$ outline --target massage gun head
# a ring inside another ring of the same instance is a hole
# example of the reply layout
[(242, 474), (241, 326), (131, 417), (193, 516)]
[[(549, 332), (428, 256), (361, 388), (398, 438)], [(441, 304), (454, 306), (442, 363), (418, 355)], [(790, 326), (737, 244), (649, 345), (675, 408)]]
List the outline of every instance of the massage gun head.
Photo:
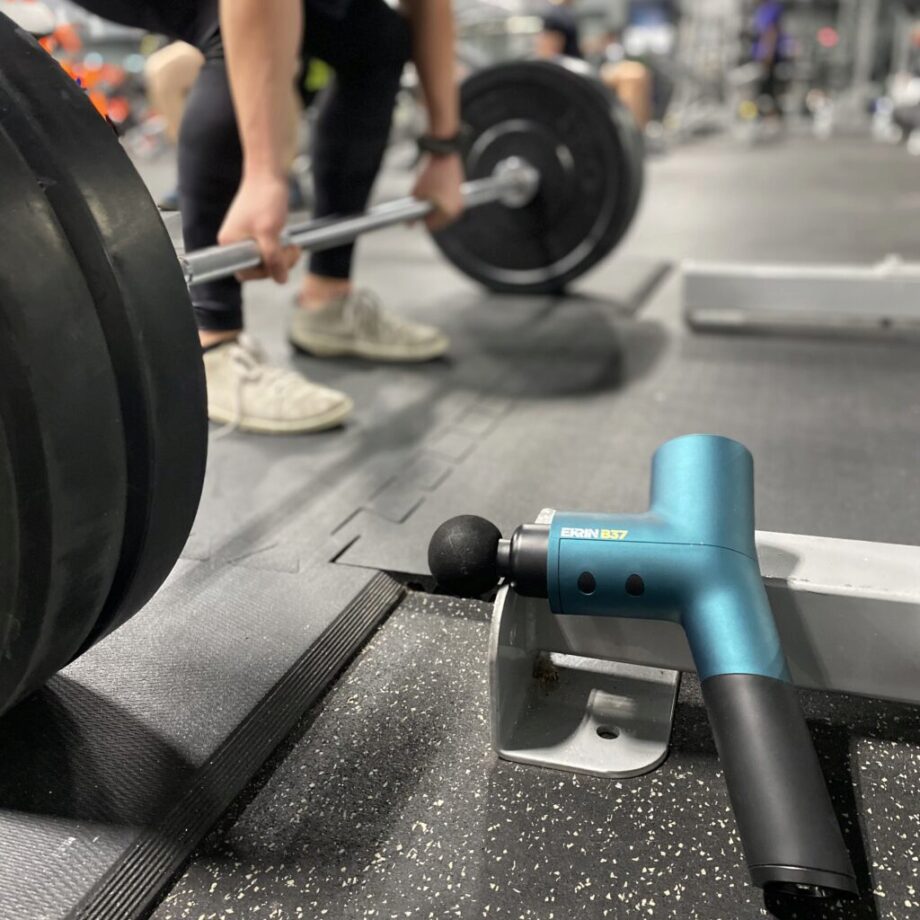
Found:
[(501, 533), (492, 522), (474, 515), (460, 515), (445, 522), (434, 533), (429, 544), (428, 559), (430, 569), (441, 587), (449, 593), (467, 597), (479, 596), (497, 586), (500, 576), (497, 558)]
[(522, 525), (515, 530), (510, 539), (503, 539), (497, 527), (489, 521), (475, 515), (462, 515), (448, 520), (437, 529), (430, 541), (428, 555), (429, 567), (441, 587), (449, 593), (467, 597), (478, 597), (495, 588), (501, 578), (508, 578), (520, 594), (533, 597), (547, 597), (546, 562), (550, 529), (544, 525)]

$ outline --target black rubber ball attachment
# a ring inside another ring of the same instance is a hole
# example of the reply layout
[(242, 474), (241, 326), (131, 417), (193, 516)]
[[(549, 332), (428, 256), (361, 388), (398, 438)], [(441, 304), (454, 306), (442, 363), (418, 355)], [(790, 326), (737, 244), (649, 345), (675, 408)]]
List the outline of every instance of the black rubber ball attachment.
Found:
[(429, 544), (428, 557), (429, 566), (440, 587), (449, 593), (461, 596), (478, 597), (498, 585), (497, 551), (501, 533), (492, 522), (474, 515), (461, 515), (446, 521), (434, 533)]

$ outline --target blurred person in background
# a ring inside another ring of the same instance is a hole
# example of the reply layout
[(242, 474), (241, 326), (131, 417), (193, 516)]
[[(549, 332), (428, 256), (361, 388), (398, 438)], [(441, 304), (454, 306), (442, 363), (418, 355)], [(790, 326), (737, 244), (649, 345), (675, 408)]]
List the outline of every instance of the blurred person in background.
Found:
[(583, 55), (580, 45), (577, 19), (571, 8), (570, 0), (561, 0), (549, 7), (542, 16), (542, 29), (537, 35), (535, 46), (535, 53), (538, 58), (549, 59), (561, 56), (582, 60)]
[[(163, 119), (165, 136), (174, 145), (178, 143), (179, 132), (186, 101), (204, 63), (204, 57), (198, 49), (184, 41), (175, 41), (154, 52), (147, 58), (144, 73), (147, 97), (152, 107)], [(158, 205), (162, 210), (171, 211), (178, 210), (179, 204), (178, 187), (159, 198)]]
[(651, 71), (642, 62), (631, 60), (622, 60), (617, 63), (606, 63), (601, 67), (600, 76), (603, 83), (615, 92), (620, 100), (633, 116), (640, 130), (644, 131), (651, 119), (652, 107), (653, 84)]
[(184, 41), (175, 41), (154, 52), (148, 57), (144, 72), (147, 92), (150, 103), (164, 119), (166, 135), (173, 144), (177, 143), (186, 100), (197, 79), (205, 60), (203, 55), (198, 49)]
[(920, 19), (916, 19), (911, 28), (909, 36), (909, 50), (904, 63), (905, 67), (892, 75), (889, 81), (889, 89), (893, 102), (892, 119), (902, 136), (907, 138), (911, 152), (920, 156)]
[(763, 116), (782, 117), (782, 111), (779, 101), (780, 80), (778, 76), (783, 59), (785, 39), (783, 28), (784, 4), (778, 0), (764, 0), (755, 7), (753, 19), (753, 35), (752, 58), (762, 69), (759, 87), (759, 105)]
[[(459, 101), (454, 75), (454, 30), (451, 0), (403, 0), (404, 15), (380, 0), (81, 0), (80, 5), (103, 18), (186, 41), (201, 52), (205, 60), (187, 98), (179, 136), (179, 189), (184, 241), (189, 250), (252, 238), (259, 246), (264, 266), (232, 278), (192, 286), (191, 293), (204, 354), (210, 418), (248, 430), (270, 433), (310, 432), (338, 425), (352, 411), (350, 398), (283, 368), (269, 366), (260, 350), (243, 335), (241, 280), (268, 276), (283, 284), (300, 253), (283, 245), (281, 235), (288, 213), (288, 153), (291, 141), (290, 97), (303, 56), (325, 60), (335, 73), (317, 120), (313, 154), (316, 217), (363, 211), (383, 158), (404, 63), (414, 60), (427, 110), (429, 131), (419, 142), (425, 154), (413, 192), (437, 206), (428, 223), (433, 229), (457, 217), (462, 210)], [(448, 348), (447, 338), (434, 327), (405, 321), (385, 311), (375, 295), (352, 284), (353, 244), (311, 254), (288, 335), (295, 348), (320, 356), (350, 355), (370, 360), (421, 361), (440, 357)]]

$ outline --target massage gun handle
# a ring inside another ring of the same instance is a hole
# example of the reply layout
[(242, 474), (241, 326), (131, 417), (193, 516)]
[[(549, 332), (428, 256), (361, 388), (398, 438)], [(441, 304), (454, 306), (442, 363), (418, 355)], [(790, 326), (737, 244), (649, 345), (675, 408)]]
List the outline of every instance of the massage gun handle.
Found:
[(752, 880), (760, 888), (781, 888), (792, 893), (826, 896), (842, 892), (857, 894), (856, 880), (794, 686), (782, 680), (750, 674), (722, 674), (703, 680), (702, 691)]

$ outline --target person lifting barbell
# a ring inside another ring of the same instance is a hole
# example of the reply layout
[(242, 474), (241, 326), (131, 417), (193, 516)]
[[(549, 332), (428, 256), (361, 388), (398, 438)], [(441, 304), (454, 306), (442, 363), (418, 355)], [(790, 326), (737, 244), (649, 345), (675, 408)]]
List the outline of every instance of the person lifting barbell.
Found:
[[(288, 370), (268, 366), (258, 348), (244, 335), (240, 281), (267, 276), (282, 284), (298, 258), (298, 249), (283, 246), (279, 236), (286, 220), (288, 191), (284, 159), (291, 125), (286, 104), (301, 54), (324, 59), (337, 73), (318, 120), (314, 157), (317, 217), (360, 212), (365, 206), (382, 161), (403, 66), (410, 57), (416, 62), (428, 111), (429, 134), (419, 141), (425, 154), (413, 193), (438, 205), (428, 224), (435, 228), (458, 216), (462, 209), (458, 98), (454, 77), (451, 0), (403, 0), (403, 16), (382, 0), (281, 0), (267, 5), (255, 0), (192, 0), (180, 4), (166, 0), (79, 0), (82, 6), (104, 18), (182, 39), (200, 49), (206, 61), (190, 93), (179, 137), (179, 188), (185, 245), (189, 249), (252, 238), (258, 243), (264, 267), (191, 287), (192, 298), (204, 353), (210, 418), (248, 430), (267, 433), (316, 431), (339, 425), (353, 408), (350, 398)], [(405, 321), (384, 310), (377, 296), (352, 284), (353, 243), (312, 254), (288, 334), (294, 347), (318, 356), (346, 355), (383, 361), (425, 361), (445, 354), (449, 340), (435, 327)]]
[[(267, 64), (275, 34), (245, 0), (222, 7), (233, 12), (234, 24), (221, 30), (217, 3), (126, 6), (126, 0), (87, 0), (111, 18), (190, 37), (210, 51), (189, 99), (180, 144), (185, 252), (179, 259), (193, 303), (172, 292), (167, 309), (196, 312), (208, 379), (208, 408), (211, 418), (250, 430), (278, 433), (321, 429), (340, 423), (352, 408), (347, 397), (268, 364), (241, 335), (242, 313), (238, 274), (253, 269), (283, 279), (296, 257), (294, 246), (311, 251), (310, 269), (289, 335), (297, 347), (323, 355), (350, 354), (394, 360), (422, 360), (444, 353), (447, 339), (435, 328), (401, 321), (382, 312), (372, 296), (350, 290), (351, 246), (359, 235), (397, 223), (426, 219), (438, 248), (456, 268), (493, 291), (555, 295), (605, 257), (625, 234), (637, 210), (643, 184), (642, 145), (635, 123), (613, 94), (569, 60), (510, 62), (481, 69), (463, 81), (457, 101), (452, 72), (437, 64), (449, 54), (452, 25), (448, 0), (427, 4), (412, 32), (435, 134), (422, 140), (430, 156), (416, 184), (415, 197), (362, 212), (340, 202), (366, 199), (386, 143), (385, 130), (368, 146), (369, 131), (388, 127), (391, 113), (367, 102), (382, 98), (369, 77), (398, 79), (401, 62), (411, 52), (407, 23), (381, 0), (351, 0), (342, 21), (310, 15), (314, 49), (332, 59), (343, 32), (360, 30), (362, 41), (383, 45), (383, 28), (398, 28), (404, 44), (372, 58), (351, 47), (323, 113), (323, 136), (317, 150), (318, 204), (319, 220), (277, 227), (285, 209), (278, 149), (290, 121), (261, 100), (277, 98), (273, 81), (287, 94), (294, 70)], [(130, 178), (112, 133), (94, 131), (74, 84), (51, 94), (29, 74), (41, 70), (55, 86), (58, 77), (49, 58), (15, 32), (0, 29), (0, 41), (8, 45), (0, 71), (15, 119), (6, 123), (41, 176), (59, 172), (64, 185), (54, 184), (50, 195), (68, 226), (75, 212), (100, 203), (96, 187), (117, 172), (132, 191), (121, 190), (94, 226), (106, 250), (123, 246), (117, 231), (131, 229), (131, 240), (156, 250), (160, 245), (148, 219), (149, 193)], [(42, 124), (59, 124), (64, 100), (75, 107), (70, 132), (46, 137)], [(228, 78), (222, 39), (230, 38), (230, 59), (243, 61)], [(270, 8), (292, 11), (298, 29), (302, 10), (294, 0)], [(237, 128), (231, 82), (244, 126)], [(285, 44), (296, 62), (297, 38)], [(85, 230), (72, 228), (82, 246)], [(119, 277), (129, 287), (145, 283)]]

